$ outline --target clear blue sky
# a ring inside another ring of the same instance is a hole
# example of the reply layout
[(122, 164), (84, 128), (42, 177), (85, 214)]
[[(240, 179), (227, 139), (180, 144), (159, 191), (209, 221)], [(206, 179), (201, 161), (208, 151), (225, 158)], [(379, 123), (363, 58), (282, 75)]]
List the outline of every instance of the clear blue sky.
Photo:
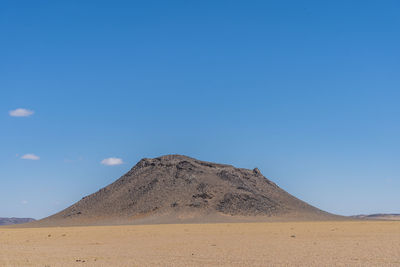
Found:
[[(0, 216), (44, 217), (62, 209), (113, 181), (129, 170), (141, 157), (156, 157), (164, 154), (179, 153), (205, 160), (231, 164), (246, 168), (260, 167), (263, 174), (294, 195), (327, 211), (346, 215), (363, 213), (400, 212), (400, 5), (397, 1), (71, 1), (1, 1), (0, 11)], [(100, 163), (111, 157), (120, 158), (124, 164), (109, 166)], [(11, 116), (12, 110), (22, 116)]]

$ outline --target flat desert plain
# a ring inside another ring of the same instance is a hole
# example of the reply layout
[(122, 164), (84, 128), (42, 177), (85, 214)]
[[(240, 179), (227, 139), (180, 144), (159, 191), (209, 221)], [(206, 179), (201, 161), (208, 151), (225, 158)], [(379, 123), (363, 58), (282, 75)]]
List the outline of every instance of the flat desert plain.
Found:
[(107, 226), (33, 228), (0, 228), (0, 266), (202, 266), (400, 266), (400, 221), (326, 221), (324, 222), (292, 222), (205, 224), (173, 224), (151, 225)]

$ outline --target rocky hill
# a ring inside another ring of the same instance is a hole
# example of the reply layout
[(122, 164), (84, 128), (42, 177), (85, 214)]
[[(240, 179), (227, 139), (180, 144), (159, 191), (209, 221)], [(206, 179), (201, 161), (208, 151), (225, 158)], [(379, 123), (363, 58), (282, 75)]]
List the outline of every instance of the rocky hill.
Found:
[(277, 218), (298, 219), (324, 219), (335, 218), (335, 216), (320, 210), (294, 197), (263, 176), (257, 168), (252, 170), (232, 167), (234, 166), (202, 161), (182, 155), (167, 155), (152, 159), (143, 159), (139, 162), (128, 172), (113, 183), (93, 194), (85, 197), (77, 203), (62, 211), (41, 221), (40, 224), (102, 224), (135, 223), (168, 223), (191, 222), (256, 221), (272, 220)]

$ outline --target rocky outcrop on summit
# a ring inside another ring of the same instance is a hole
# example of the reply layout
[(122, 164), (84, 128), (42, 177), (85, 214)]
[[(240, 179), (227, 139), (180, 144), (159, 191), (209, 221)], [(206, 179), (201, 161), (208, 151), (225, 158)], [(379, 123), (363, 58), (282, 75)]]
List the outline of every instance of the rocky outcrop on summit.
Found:
[(285, 192), (274, 183), (263, 176), (257, 168), (253, 170), (238, 168), (228, 165), (207, 162), (180, 155), (168, 155), (152, 159), (143, 159), (139, 162), (128, 172), (116, 181), (95, 193), (84, 198), (70, 207), (54, 215), (42, 220), (42, 222), (70, 222), (76, 224), (95, 223), (99, 222), (108, 223), (143, 223), (208, 222), (232, 221), (236, 219), (247, 220), (281, 217), (306, 218), (328, 218), (332, 215), (315, 208)]

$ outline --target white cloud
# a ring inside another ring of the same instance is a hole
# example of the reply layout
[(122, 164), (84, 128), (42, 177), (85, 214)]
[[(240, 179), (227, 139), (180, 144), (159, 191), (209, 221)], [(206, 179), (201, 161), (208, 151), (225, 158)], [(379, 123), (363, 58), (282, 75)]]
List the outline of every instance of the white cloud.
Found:
[(26, 117), (30, 116), (34, 114), (34, 111), (26, 109), (20, 108), (17, 109), (9, 111), (9, 115), (15, 117)]
[(40, 158), (39, 156), (32, 154), (26, 154), (22, 156), (21, 155), (21, 159), (34, 160), (39, 160)]
[(112, 158), (107, 158), (101, 161), (101, 164), (109, 166), (111, 166), (123, 164), (123, 163), (122, 159), (118, 158), (116, 158), (110, 157)]
[(23, 200), (22, 202), (21, 200), (21, 204), (25, 205), (29, 203), (28, 202), (27, 200)]

